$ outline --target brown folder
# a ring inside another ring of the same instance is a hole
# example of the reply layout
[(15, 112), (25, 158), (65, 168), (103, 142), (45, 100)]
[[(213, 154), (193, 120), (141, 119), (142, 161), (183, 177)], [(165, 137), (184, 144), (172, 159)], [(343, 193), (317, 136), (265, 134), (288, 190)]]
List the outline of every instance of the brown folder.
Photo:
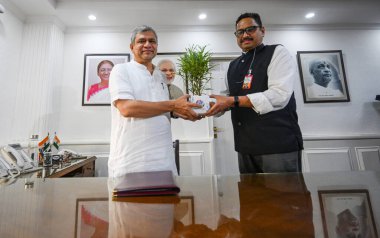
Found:
[(153, 171), (151, 172), (141, 172), (129, 173), (122, 177), (113, 190), (113, 197), (125, 197), (148, 196), (177, 195), (180, 191), (179, 187), (177, 187), (174, 181), (172, 171)]

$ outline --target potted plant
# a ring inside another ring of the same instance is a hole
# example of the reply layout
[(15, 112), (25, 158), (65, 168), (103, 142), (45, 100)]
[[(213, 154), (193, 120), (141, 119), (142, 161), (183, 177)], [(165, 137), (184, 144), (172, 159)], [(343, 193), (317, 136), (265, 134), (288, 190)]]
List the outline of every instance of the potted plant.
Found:
[(204, 107), (195, 111), (199, 113), (204, 113), (209, 109), (209, 105), (210, 99), (208, 95), (204, 95), (204, 90), (209, 89), (205, 87), (207, 87), (208, 83), (211, 79), (211, 71), (215, 66), (210, 64), (211, 58), (211, 52), (206, 50), (206, 46), (193, 45), (187, 49), (184, 55), (180, 56), (178, 65), (179, 69), (178, 73), (183, 79), (185, 84), (186, 94), (192, 94), (191, 101), (203, 106)]

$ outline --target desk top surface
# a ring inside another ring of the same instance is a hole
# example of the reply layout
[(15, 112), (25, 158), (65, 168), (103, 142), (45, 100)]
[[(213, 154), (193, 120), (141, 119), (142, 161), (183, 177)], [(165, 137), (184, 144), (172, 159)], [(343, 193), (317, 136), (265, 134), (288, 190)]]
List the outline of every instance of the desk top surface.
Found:
[(59, 163), (59, 164), (46, 167), (38, 167), (38, 170), (34, 169), (34, 171), (28, 173), (24, 173), (19, 176), (22, 178), (58, 178), (63, 176), (75, 170), (76, 169), (81, 167), (96, 160), (96, 156), (90, 156), (88, 157), (84, 156), (82, 157), (72, 158), (69, 163)]
[[(175, 178), (181, 192), (177, 198), (159, 197), (113, 201), (110, 195), (117, 179), (99, 178), (26, 178), (11, 180), (0, 180), (0, 237), (323, 237), (324, 232), (330, 237), (338, 237), (337, 232), (351, 232), (366, 235), (361, 237), (375, 237), (379, 227), (380, 211), (380, 172), (335, 172), (334, 173), (270, 174), (235, 176), (221, 176), (215, 175), (191, 177), (180, 176)], [(342, 223), (340, 218), (347, 214), (357, 222), (344, 229), (337, 226)]]

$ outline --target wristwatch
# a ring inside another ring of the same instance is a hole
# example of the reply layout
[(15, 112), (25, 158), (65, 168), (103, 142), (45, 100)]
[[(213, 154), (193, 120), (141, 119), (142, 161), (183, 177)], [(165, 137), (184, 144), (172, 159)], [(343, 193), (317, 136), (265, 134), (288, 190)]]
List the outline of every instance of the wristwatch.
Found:
[(234, 96), (234, 107), (237, 108), (239, 107), (239, 96)]

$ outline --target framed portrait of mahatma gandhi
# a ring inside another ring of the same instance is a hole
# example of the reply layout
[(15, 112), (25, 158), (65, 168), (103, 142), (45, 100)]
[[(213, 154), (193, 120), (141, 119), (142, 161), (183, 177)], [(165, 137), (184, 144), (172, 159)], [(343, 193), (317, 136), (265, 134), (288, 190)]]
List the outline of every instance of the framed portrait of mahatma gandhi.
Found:
[(349, 102), (350, 100), (342, 54), (342, 50), (334, 50), (330, 51), (297, 51), (297, 57), (299, 70), (303, 94), (304, 102), (309, 103), (343, 102)]
[(364, 189), (355, 189), (351, 190), (318, 190), (324, 233), (324, 237), (329, 238), (352, 237), (378, 237), (376, 227), (376, 225), (373, 214), (368, 190)]

